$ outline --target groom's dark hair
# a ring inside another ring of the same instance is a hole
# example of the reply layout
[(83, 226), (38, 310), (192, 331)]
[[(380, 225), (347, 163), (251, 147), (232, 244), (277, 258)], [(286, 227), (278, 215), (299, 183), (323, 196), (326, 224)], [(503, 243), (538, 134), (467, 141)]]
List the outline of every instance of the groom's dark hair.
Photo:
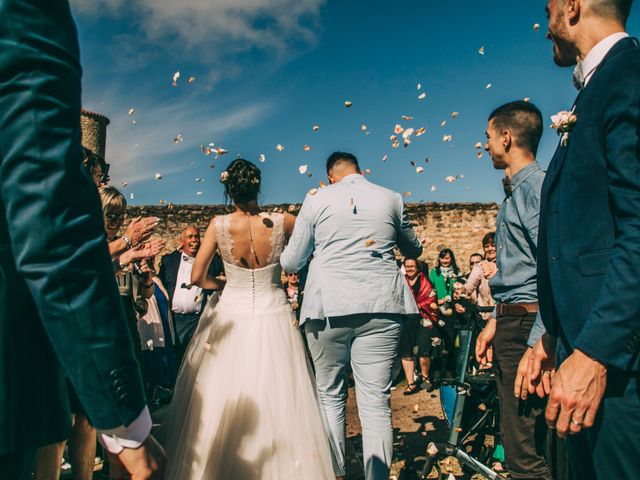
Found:
[(541, 139), (543, 130), (542, 123), (542, 116), (540, 111), (534, 104), (524, 101), (515, 101), (502, 106), (493, 111), (489, 117), (489, 121), (493, 121), (493, 127), (500, 132), (507, 130), (511, 131), (516, 145), (530, 152), (535, 156)]
[(625, 25), (630, 14), (632, 4), (632, 0), (590, 0), (589, 5), (593, 12), (600, 17), (612, 18), (618, 21), (623, 25)]
[(331, 154), (328, 158), (326, 162), (326, 168), (327, 174), (337, 165), (343, 163), (347, 163), (353, 165), (359, 172), (360, 169), (357, 158), (352, 154), (345, 152), (338, 151)]

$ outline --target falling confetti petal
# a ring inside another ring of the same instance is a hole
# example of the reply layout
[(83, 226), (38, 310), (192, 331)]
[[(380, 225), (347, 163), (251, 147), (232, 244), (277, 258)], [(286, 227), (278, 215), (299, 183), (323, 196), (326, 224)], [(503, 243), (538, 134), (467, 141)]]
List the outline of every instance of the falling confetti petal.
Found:
[(458, 117), (459, 116), (459, 112), (454, 112), (456, 111), (452, 112), (451, 117), (454, 119)]
[(200, 196), (204, 193), (201, 191), (200, 191), (196, 192), (197, 197), (198, 196)]
[(123, 181), (122, 183), (121, 181), (121, 186), (122, 188), (126, 188), (128, 185), (129, 184), (125, 181)]
[(397, 134), (401, 134), (404, 130), (404, 129), (401, 125), (397, 124), (396, 124), (394, 128), (394, 132)]
[(375, 244), (376, 243), (375, 240), (371, 239), (369, 239), (364, 242), (365, 246), (365, 247), (369, 247)]
[(491, 82), (490, 84), (489, 82), (486, 86), (486, 89), (490, 89), (492, 86)]
[(349, 108), (354, 104), (350, 101), (346, 101), (345, 100), (344, 105), (346, 108)]
[(415, 132), (415, 136), (417, 137), (422, 136), (425, 132), (426, 134), (426, 127), (419, 127)]
[(402, 196), (406, 198), (412, 195), (412, 192), (403, 192)]
[(533, 26), (533, 30), (537, 32), (538, 31), (540, 30), (540, 25), (539, 23), (535, 23)]
[(299, 166), (299, 170), (298, 168), (300, 174), (305, 174), (308, 170), (308, 165), (303, 165)]
[(480, 55), (484, 55), (485, 53), (485, 47), (483, 46), (481, 46), (478, 52)]
[(456, 176), (449, 176), (445, 178), (445, 181), (448, 183), (453, 183), (457, 181), (458, 177)]
[(418, 97), (419, 100), (422, 100), (426, 98), (426, 93), (422, 92), (424, 93), (421, 93)]
[(304, 151), (311, 151), (311, 147), (309, 145), (305, 144), (303, 148)]
[(189, 84), (191, 84), (195, 82), (196, 78), (195, 76), (191, 76), (187, 78), (189, 79), (187, 80)]
[(163, 175), (159, 173), (156, 173), (155, 175), (155, 179), (157, 180), (161, 180), (163, 177)]
[(173, 140), (175, 144), (181, 143), (183, 140), (183, 138), (181, 134), (178, 134)]
[(437, 189), (438, 188), (434, 185), (432, 185), (430, 189), (432, 191), (430, 192), (435, 192)]
[(132, 122), (132, 125), (136, 125), (137, 123), (136, 119), (135, 121), (134, 119)]
[(312, 126), (312, 131), (314, 131), (314, 132), (319, 130), (321, 128), (317, 125), (313, 125), (315, 126)]
[(382, 159), (382, 162), (386, 162), (388, 158), (388, 155), (384, 155)]
[(479, 151), (478, 153), (477, 151), (477, 158), (480, 159), (483, 157), (483, 152)]
[(410, 121), (414, 119), (412, 118), (414, 117), (406, 115), (402, 115), (401, 118), (406, 121)]
[(135, 198), (134, 193), (130, 193), (130, 199), (133, 200)]
[(327, 186), (326, 182), (322, 181), (321, 182), (320, 180), (319, 185), (322, 188), (326, 188)]
[(399, 147), (399, 141), (395, 140), (397, 141), (393, 141), (392, 146), (395, 150), (396, 149)]
[(180, 71), (176, 71), (173, 75), (172, 82), (172, 86), (177, 86), (177, 81), (180, 77)]
[(229, 152), (223, 148), (215, 148), (211, 150), (214, 151), (217, 155), (221, 156)]
[(285, 147), (283, 145), (279, 144), (276, 146), (276, 150), (280, 152), (284, 151), (285, 149)]
[(530, 100), (530, 98), (528, 97), (526, 97), (522, 100), (525, 102), (529, 102)]
[(266, 161), (266, 156), (264, 154), (260, 154), (259, 159), (260, 162), (263, 163)]
[(481, 149), (482, 148), (482, 144), (481, 142), (477, 142), (475, 145), (476, 150), (477, 149)]
[(310, 195), (315, 195), (318, 191), (318, 189), (317, 188), (313, 188), (308, 191), (309, 196)]
[(419, 174), (424, 172), (424, 168), (420, 166), (416, 167), (416, 173), (418, 173)]
[(417, 85), (417, 90), (421, 90), (422, 89), (422, 85), (423, 84), (419, 83)]
[(452, 141), (453, 137), (452, 135), (444, 135), (443, 138), (443, 142), (448, 143)]
[(444, 127), (446, 125), (447, 121), (445, 120), (443, 120), (440, 124), (441, 127)]
[(130, 108), (128, 111), (128, 115), (130, 116), (134, 114), (135, 113), (135, 109), (134, 108)]

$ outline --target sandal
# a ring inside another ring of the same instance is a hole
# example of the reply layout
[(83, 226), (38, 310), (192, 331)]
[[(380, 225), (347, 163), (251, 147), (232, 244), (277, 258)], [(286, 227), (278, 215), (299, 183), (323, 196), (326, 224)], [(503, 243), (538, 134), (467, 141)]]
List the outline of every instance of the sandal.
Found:
[(417, 393), (419, 391), (418, 386), (414, 383), (407, 385), (404, 392), (403, 391), (403, 395), (407, 396), (410, 395)]

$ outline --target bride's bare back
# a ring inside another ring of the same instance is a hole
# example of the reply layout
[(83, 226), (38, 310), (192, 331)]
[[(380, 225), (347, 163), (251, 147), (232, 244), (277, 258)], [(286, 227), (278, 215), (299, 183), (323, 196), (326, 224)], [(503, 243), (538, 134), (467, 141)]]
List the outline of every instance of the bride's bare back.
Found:
[(192, 282), (204, 288), (219, 288), (206, 280), (206, 272), (216, 250), (220, 250), (221, 256), (225, 262), (247, 269), (258, 269), (277, 262), (283, 246), (276, 245), (284, 230), (284, 240), (290, 237), (296, 218), (289, 214), (271, 214), (263, 212), (250, 214), (241, 211), (237, 211), (232, 214), (215, 218), (211, 220), (195, 262), (192, 274)]

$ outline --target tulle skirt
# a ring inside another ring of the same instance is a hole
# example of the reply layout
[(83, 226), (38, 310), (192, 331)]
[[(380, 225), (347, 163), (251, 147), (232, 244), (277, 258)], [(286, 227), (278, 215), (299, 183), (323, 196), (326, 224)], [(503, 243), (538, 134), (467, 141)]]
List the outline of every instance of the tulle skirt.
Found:
[(269, 289), (255, 294), (227, 287), (219, 302), (211, 301), (203, 313), (179, 374), (173, 398), (163, 432), (168, 460), (168, 480), (194, 479), (252, 480), (257, 479), (335, 479), (329, 444), (322, 422), (311, 371), (299, 331), (293, 324), (294, 318), (284, 292), (278, 289)]

